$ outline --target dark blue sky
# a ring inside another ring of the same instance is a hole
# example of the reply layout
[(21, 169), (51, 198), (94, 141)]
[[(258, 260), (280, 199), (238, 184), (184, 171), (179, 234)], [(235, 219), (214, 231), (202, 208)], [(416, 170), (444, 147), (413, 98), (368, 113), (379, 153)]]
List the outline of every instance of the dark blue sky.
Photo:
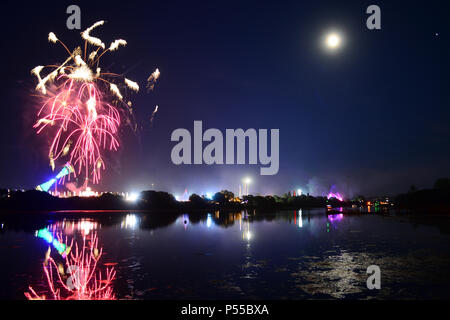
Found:
[[(128, 46), (104, 59), (103, 66), (144, 83), (148, 75), (157, 67), (161, 70), (161, 77), (153, 93), (148, 94), (143, 90), (133, 98), (138, 118), (144, 129), (136, 136), (124, 129), (121, 151), (110, 159), (100, 189), (123, 191), (139, 190), (152, 187), (180, 194), (186, 189), (199, 193), (226, 188), (236, 192), (243, 176), (250, 176), (254, 179), (249, 191), (257, 193), (281, 193), (298, 188), (316, 193), (326, 192), (332, 186), (347, 195), (359, 193), (374, 195), (403, 192), (412, 184), (427, 188), (439, 177), (450, 176), (449, 83), (449, 29), (443, 2), (428, 1), (418, 7), (407, 1), (302, 1), (133, 1), (111, 2), (78, 2), (82, 12), (82, 30), (101, 19), (108, 23), (94, 33), (107, 43), (118, 38), (127, 39)], [(60, 48), (47, 42), (47, 34), (52, 30), (71, 48), (80, 44), (79, 31), (66, 29), (66, 9), (72, 2), (24, 4), (16, 1), (4, 5), (2, 11), (2, 70), (1, 143), (0, 182), (1, 186), (32, 188), (51, 175), (46, 156), (46, 140), (34, 135), (32, 125), (35, 120), (36, 101), (31, 95), (36, 82), (29, 72), (36, 65), (60, 62), (66, 57)], [(186, 128), (193, 132), (193, 120), (202, 120), (205, 128), (276, 128), (280, 129), (280, 170), (277, 176), (259, 176), (259, 166), (174, 166), (170, 159), (172, 130)], [(337, 54), (330, 54), (321, 48), (320, 40), (327, 31), (338, 28), (345, 37), (345, 44)], [(366, 28), (366, 8), (372, 4), (380, 5), (382, 14), (382, 30), (371, 31)], [(150, 129), (149, 119), (156, 103), (161, 107)]]

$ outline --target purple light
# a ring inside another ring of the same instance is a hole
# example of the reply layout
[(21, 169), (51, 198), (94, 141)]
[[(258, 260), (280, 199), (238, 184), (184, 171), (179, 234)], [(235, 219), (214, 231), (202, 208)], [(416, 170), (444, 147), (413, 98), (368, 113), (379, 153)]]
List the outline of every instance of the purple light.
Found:
[(328, 215), (328, 218), (330, 221), (331, 222), (341, 221), (343, 219), (344, 215), (342, 214), (335, 214), (333, 215)]
[(336, 192), (337, 193), (330, 192), (327, 197), (327, 199), (334, 198), (335, 198), (340, 201), (343, 201), (343, 196)]

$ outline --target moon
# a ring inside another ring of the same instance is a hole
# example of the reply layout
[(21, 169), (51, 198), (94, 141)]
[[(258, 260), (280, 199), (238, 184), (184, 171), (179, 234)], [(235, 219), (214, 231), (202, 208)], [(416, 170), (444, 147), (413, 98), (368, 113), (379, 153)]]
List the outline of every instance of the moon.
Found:
[(327, 35), (326, 40), (326, 46), (330, 49), (336, 49), (340, 46), (341, 42), (341, 37), (336, 33), (331, 33)]

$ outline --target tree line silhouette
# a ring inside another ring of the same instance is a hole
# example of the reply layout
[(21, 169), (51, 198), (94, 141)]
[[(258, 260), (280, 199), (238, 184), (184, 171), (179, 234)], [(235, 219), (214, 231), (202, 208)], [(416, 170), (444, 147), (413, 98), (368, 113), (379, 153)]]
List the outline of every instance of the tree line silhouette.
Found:
[[(294, 196), (289, 192), (281, 196), (274, 195), (262, 196), (248, 195), (238, 198), (232, 192), (225, 190), (218, 192), (210, 199), (193, 193), (187, 202), (177, 201), (172, 194), (160, 191), (142, 191), (137, 200), (132, 202), (128, 201), (121, 195), (109, 193), (105, 193), (98, 197), (81, 197), (59, 198), (46, 193), (35, 190), (25, 191), (9, 191), (5, 189), (0, 189), (0, 211), (43, 211), (76, 210), (136, 210), (179, 213), (189, 211), (208, 211), (221, 210), (236, 211), (246, 209), (273, 210), (280, 209), (317, 208), (325, 207), (329, 205), (333, 207), (345, 207), (353, 205), (361, 205), (363, 196), (357, 197), (351, 201), (341, 201), (335, 198), (327, 199), (326, 197), (306, 195)], [(418, 209), (435, 207), (444, 210), (450, 209), (450, 178), (441, 178), (436, 181), (433, 188), (420, 190), (412, 187), (409, 192), (401, 194), (394, 198), (395, 206), (399, 208)]]

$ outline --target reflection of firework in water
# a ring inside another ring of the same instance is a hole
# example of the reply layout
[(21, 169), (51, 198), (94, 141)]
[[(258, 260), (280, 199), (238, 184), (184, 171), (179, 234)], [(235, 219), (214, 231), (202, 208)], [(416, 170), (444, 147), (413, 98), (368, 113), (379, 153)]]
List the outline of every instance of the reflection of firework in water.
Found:
[[(83, 237), (82, 247), (78, 248), (78, 242), (73, 249), (73, 239), (69, 245), (66, 238), (64, 243), (67, 248), (72, 248), (67, 256), (65, 260), (65, 264), (57, 263), (47, 252), (43, 267), (46, 276), (51, 298), (55, 300), (111, 300), (115, 299), (112, 283), (115, 277), (116, 273), (113, 267), (107, 268), (105, 274), (98, 270), (98, 263), (103, 253), (103, 249), (98, 250), (98, 239), (95, 233), (90, 239)], [(40, 295), (31, 287), (29, 287), (29, 292), (25, 292), (25, 296), (31, 300), (44, 300), (48, 297), (44, 295)], [(58, 235), (59, 242), (63, 242), (61, 235)]]
[[(54, 169), (56, 160), (66, 157), (76, 170), (73, 174), (84, 174), (87, 181), (90, 177), (95, 185), (101, 179), (100, 171), (105, 169), (103, 150), (116, 151), (119, 146), (118, 133), (122, 118), (132, 123), (133, 113), (131, 101), (126, 102), (119, 87), (126, 88), (135, 92), (139, 92), (139, 84), (114, 73), (103, 73), (99, 65), (99, 60), (105, 53), (114, 51), (128, 43), (124, 40), (115, 40), (107, 49), (101, 40), (90, 35), (93, 29), (105, 23), (101, 20), (81, 33), (84, 42), (84, 53), (79, 46), (71, 53), (53, 32), (49, 34), (49, 41), (54, 43), (59, 42), (70, 55), (61, 65), (39, 66), (31, 70), (39, 82), (35, 90), (40, 92), (45, 101), (38, 114), (39, 119), (34, 126), (38, 134), (46, 130), (52, 137), (49, 152), (50, 166)], [(160, 74), (158, 69), (149, 77), (148, 85), (152, 90)], [(42, 78), (41, 73), (44, 68), (53, 68), (52, 72)], [(93, 47), (92, 51), (88, 54), (88, 49)]]

